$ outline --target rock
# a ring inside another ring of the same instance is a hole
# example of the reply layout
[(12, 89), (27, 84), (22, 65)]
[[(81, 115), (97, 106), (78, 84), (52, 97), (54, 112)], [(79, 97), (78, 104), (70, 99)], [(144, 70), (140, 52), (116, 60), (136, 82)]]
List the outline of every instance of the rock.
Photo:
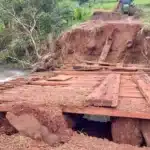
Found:
[(33, 65), (33, 69), (32, 72), (38, 72), (50, 70), (54, 70), (54, 69), (56, 66), (55, 60), (56, 61), (54, 58), (55, 57), (54, 54), (48, 54), (44, 56), (43, 56), (41, 60), (40, 59), (38, 63), (37, 61), (37, 63)]
[(145, 140), (147, 146), (150, 147), (150, 120), (141, 120), (140, 124), (141, 123), (140, 125), (142, 134)]
[(142, 135), (140, 131), (140, 126), (139, 121), (138, 119), (122, 118), (117, 118), (112, 121), (112, 137), (114, 142), (121, 144), (128, 144), (136, 146), (140, 146), (142, 144), (143, 140)]
[(6, 117), (13, 126), (22, 134), (36, 140), (40, 140), (42, 139), (41, 132), (41, 126), (39, 122), (34, 116), (26, 114), (23, 114), (19, 116), (17, 116), (12, 113), (8, 112), (6, 116)]
[[(61, 108), (52, 106), (51, 108), (50, 106), (46, 108), (47, 107), (39, 107), (39, 108), (35, 105), (23, 103), (21, 104), (14, 105), (11, 111), (16, 115), (19, 116), (22, 114), (30, 114), (34, 116), (40, 123), (42, 125), (46, 127), (47, 127), (49, 132), (52, 133), (58, 134), (58, 135), (63, 133), (63, 135), (65, 134), (71, 138), (73, 132), (72, 129), (71, 129), (68, 128), (68, 124), (63, 115), (62, 112)], [(64, 130), (70, 129), (69, 136), (68, 134), (69, 133)]]

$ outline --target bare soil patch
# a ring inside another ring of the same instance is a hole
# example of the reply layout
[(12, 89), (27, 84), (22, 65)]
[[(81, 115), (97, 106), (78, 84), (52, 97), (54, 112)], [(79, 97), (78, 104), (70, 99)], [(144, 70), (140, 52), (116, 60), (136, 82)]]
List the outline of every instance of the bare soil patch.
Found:
[(147, 53), (144, 56), (142, 52), (145, 48), (144, 49), (144, 45), (147, 47), (144, 43), (146, 38), (149, 34), (141, 34), (142, 24), (137, 21), (126, 21), (126, 23), (123, 21), (115, 21), (103, 22), (99, 20), (89, 21), (67, 32), (66, 32), (60, 36), (56, 43), (56, 47), (57, 51), (60, 51), (60, 56), (63, 57), (65, 63), (70, 63), (74, 64), (78, 60), (76, 59), (86, 60), (93, 61), (91, 60), (97, 61), (101, 53), (107, 39), (112, 39), (112, 43), (109, 54), (108, 55), (106, 59), (106, 62), (115, 63), (122, 62), (127, 63), (146, 64), (147, 62), (146, 58), (144, 57), (149, 57), (149, 49), (147, 49)]
[(32, 140), (29, 138), (18, 135), (12, 136), (0, 135), (0, 149), (3, 150), (41, 150), (78, 150), (92, 150), (130, 150), (128, 149), (137, 150), (149, 150), (150, 148), (139, 148), (134, 146), (123, 144), (116, 144), (107, 140), (100, 139), (83, 135), (84, 134), (75, 134), (68, 143), (65, 144), (61, 146), (54, 148), (50, 147), (46, 144), (42, 142), (39, 142)]

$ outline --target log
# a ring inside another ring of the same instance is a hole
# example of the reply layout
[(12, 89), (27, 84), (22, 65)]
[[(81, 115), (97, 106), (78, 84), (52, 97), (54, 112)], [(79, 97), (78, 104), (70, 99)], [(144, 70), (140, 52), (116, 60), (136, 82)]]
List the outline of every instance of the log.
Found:
[(78, 56), (75, 56), (75, 58), (78, 62), (83, 63), (90, 65), (95, 64), (105, 66), (115, 66), (117, 64), (113, 63), (103, 62), (91, 61), (79, 59)]
[(150, 77), (145, 73), (138, 75), (133, 75), (132, 77), (133, 81), (137, 84), (137, 86), (139, 89), (141, 93), (144, 97), (148, 104), (149, 106), (150, 104)]
[(54, 77), (52, 77), (47, 79), (47, 81), (66, 81), (72, 78), (71, 76), (65, 75), (58, 75)]
[(101, 69), (102, 69), (102, 67), (97, 65), (91, 65), (79, 64), (81, 65), (77, 65), (73, 66), (73, 69), (79, 71), (97, 71)]
[(99, 87), (98, 87), (87, 97), (87, 101), (90, 106), (96, 106), (113, 107), (117, 107), (118, 103), (119, 94), (120, 84), (120, 74), (111, 74), (107, 76), (104, 80)]
[(132, 67), (115, 67), (117, 66), (113, 67), (115, 66), (99, 65), (98, 64), (96, 65), (97, 64), (93, 65), (80, 64), (73, 66), (73, 69), (79, 71), (97, 71), (103, 69), (114, 71), (130, 72), (143, 71), (148, 71), (149, 73), (150, 69), (150, 68), (146, 68)]
[[(81, 106), (83, 107), (71, 106), (62, 106), (62, 111), (65, 113), (76, 114), (80, 114), (95, 115), (110, 116), (115, 117), (132, 118), (145, 119), (150, 120), (150, 113), (144, 112), (131, 111), (127, 110), (126, 111), (124, 110), (111, 108), (101, 107), (92, 107), (94, 106), (85, 107)], [(0, 109), (1, 111), (1, 107)], [(2, 110), (4, 110), (3, 108)]]
[(146, 71), (150, 71), (150, 68), (146, 68), (132, 67), (113, 67), (111, 68), (110, 69), (110, 70), (115, 71), (135, 71), (133, 72), (141, 70)]
[[(72, 75), (70, 76), (75, 75), (82, 75), (80, 76), (87, 75), (107, 75), (111, 73), (115, 73), (114, 72), (110, 70), (102, 71), (83, 71), (69, 70), (64, 70), (58, 71), (59, 70), (55, 71), (54, 72), (54, 73), (68, 75)], [(116, 70), (115, 74), (129, 75), (133, 75), (133, 72), (127, 72), (121, 71), (123, 72), (117, 72)]]
[(100, 56), (99, 59), (98, 63), (99, 61), (99, 63), (105, 61), (106, 58), (110, 50), (112, 43), (112, 39), (107, 39), (107, 40), (104, 46)]
[(40, 80), (36, 81), (32, 81), (27, 84), (32, 85), (46, 86), (66, 86), (70, 84), (68, 83), (56, 82), (58, 81), (55, 82), (43, 80)]

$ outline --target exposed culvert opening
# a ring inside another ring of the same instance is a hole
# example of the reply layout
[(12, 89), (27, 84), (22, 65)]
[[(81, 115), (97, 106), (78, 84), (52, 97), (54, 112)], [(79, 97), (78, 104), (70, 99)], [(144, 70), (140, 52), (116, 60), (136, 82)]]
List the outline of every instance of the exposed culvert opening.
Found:
[[(82, 133), (89, 136), (105, 139), (107, 139), (111, 141), (112, 141), (111, 128), (111, 121), (110, 117), (105, 116), (101, 116), (85, 115), (68, 114), (66, 114), (64, 115), (70, 118), (68, 122), (72, 125), (72, 129), (77, 132), (80, 133)], [(73, 121), (72, 123), (70, 120), (70, 119)]]
[(6, 117), (6, 113), (8, 112), (0, 112), (0, 118), (1, 120), (5, 118)]
[(18, 133), (18, 132), (9, 122), (6, 117), (7, 112), (0, 112), (0, 134), (5, 134), (9, 136), (10, 136), (14, 134)]
[[(98, 138), (105, 139), (112, 141), (118, 144), (127, 144), (140, 147), (144, 147), (147, 145), (145, 140), (138, 126), (138, 119), (126, 118), (119, 118), (104, 116), (100, 116), (77, 114), (71, 114), (65, 113), (64, 115), (66, 116), (68, 123), (71, 128), (78, 133), (82, 133), (86, 135)], [(117, 124), (114, 122), (117, 118)]]
[(142, 139), (143, 141), (140, 147), (146, 147), (147, 146), (146, 141), (143, 135), (142, 134)]

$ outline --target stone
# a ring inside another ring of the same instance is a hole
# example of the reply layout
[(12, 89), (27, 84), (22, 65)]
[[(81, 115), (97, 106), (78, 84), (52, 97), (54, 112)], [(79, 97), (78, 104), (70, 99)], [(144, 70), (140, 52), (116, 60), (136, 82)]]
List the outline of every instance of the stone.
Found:
[(61, 144), (69, 141), (70, 139), (70, 135), (69, 131), (71, 130), (64, 130), (63, 133), (56, 134), (49, 132), (48, 128), (40, 123), (32, 114), (22, 114), (18, 116), (17, 116), (10, 112), (8, 112), (6, 116), (6, 117), (12, 126), (16, 128), (22, 135), (29, 137), (35, 140), (43, 141), (51, 146), (57, 146)]
[(19, 116), (14, 115), (13, 113), (8, 112), (6, 116), (7, 120), (8, 119), (10, 123), (11, 124), (22, 134), (26, 136), (36, 140), (40, 140), (42, 139), (41, 132), (41, 126), (39, 122), (34, 116), (27, 114), (23, 114)]

